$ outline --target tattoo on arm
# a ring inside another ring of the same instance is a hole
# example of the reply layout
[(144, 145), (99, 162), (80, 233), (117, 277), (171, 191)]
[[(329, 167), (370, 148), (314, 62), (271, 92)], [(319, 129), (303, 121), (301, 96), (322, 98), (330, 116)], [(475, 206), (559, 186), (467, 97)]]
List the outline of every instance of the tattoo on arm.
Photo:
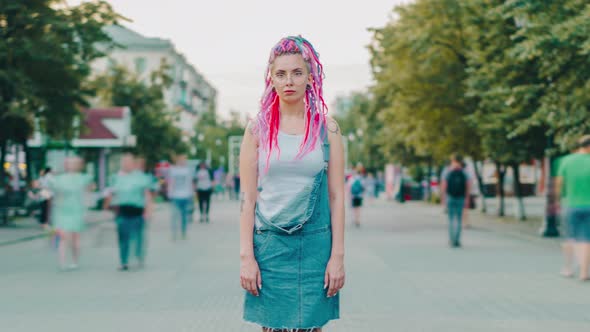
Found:
[(340, 129), (336, 121), (330, 119), (327, 126), (329, 131), (333, 133), (338, 134), (340, 133)]
[(245, 195), (242, 191), (241, 196), (242, 196), (241, 199), (240, 208), (240, 212), (243, 212), (244, 208), (245, 200)]

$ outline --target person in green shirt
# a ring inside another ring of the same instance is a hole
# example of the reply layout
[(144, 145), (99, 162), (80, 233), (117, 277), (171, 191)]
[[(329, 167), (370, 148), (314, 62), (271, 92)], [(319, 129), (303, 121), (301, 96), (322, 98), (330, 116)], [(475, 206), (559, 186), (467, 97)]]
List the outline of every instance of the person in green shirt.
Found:
[[(91, 176), (81, 173), (83, 165), (82, 159), (75, 157), (70, 157), (65, 160), (65, 173), (59, 175), (53, 178), (48, 182), (48, 186), (54, 195), (52, 200), (51, 213), (51, 219), (55, 229), (60, 238), (59, 247), (59, 263), (61, 269), (74, 269), (78, 267), (79, 256), (80, 252), (80, 234), (84, 227), (84, 217), (86, 209), (84, 202), (84, 192), (90, 188), (91, 184)], [(68, 267), (66, 267), (66, 251), (68, 247), (71, 249), (73, 263)]]
[[(578, 150), (562, 159), (559, 165), (557, 177), (557, 193), (562, 199), (566, 208), (567, 234), (568, 244), (564, 245), (564, 251), (571, 250), (573, 246), (579, 265), (579, 279), (584, 281), (589, 280), (590, 256), (590, 134), (581, 138), (578, 142)], [(567, 265), (562, 274), (566, 276), (573, 276), (573, 270)]]
[(145, 175), (143, 171), (137, 169), (137, 164), (134, 156), (130, 154), (125, 154), (121, 160), (121, 171), (113, 178), (111, 186), (111, 196), (108, 201), (112, 201), (111, 205), (115, 206), (116, 220), (118, 236), (120, 261), (121, 265), (119, 270), (126, 271), (130, 268), (128, 264), (130, 246), (131, 242), (135, 242), (135, 255), (138, 260), (139, 266), (142, 267), (144, 263), (143, 232), (145, 221), (152, 214), (152, 199), (151, 190), (153, 185), (149, 177)]

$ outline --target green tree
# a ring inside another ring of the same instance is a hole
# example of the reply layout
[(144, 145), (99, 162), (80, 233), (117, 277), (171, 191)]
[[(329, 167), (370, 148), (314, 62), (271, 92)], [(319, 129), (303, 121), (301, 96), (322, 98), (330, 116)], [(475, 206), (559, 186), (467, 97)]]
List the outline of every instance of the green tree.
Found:
[(483, 152), (496, 163), (498, 175), (498, 195), (500, 202), (499, 215), (504, 216), (504, 176), (507, 167), (512, 167), (514, 176), (514, 190), (519, 202), (519, 219), (526, 219), (518, 174), (520, 163), (542, 157), (546, 147), (546, 138), (547, 127), (542, 123), (531, 124), (525, 127), (521, 126), (539, 110), (543, 83), (536, 73), (538, 69), (538, 62), (530, 59), (517, 59), (514, 55), (515, 40), (518, 41), (518, 32), (523, 26), (523, 21), (511, 13), (511, 8), (506, 1), (477, 0), (470, 3), (468, 23), (471, 28), (470, 42), (471, 48), (468, 58), (469, 66), (469, 75), (467, 79), (468, 93), (478, 101), (476, 112), (470, 116), (470, 120), (476, 125), (482, 138)]
[(537, 84), (533, 86), (518, 84), (514, 88), (538, 97), (538, 106), (534, 114), (520, 123), (517, 131), (525, 131), (532, 126), (548, 126), (550, 137), (554, 137), (557, 148), (552, 154), (568, 151), (580, 135), (587, 134), (590, 129), (590, 94), (590, 64), (588, 60), (590, 52), (590, 4), (585, 0), (512, 0), (503, 5), (504, 15), (520, 23), (514, 35), (515, 44), (510, 51), (513, 61), (520, 63), (535, 63), (535, 72), (530, 74), (535, 77)]
[(137, 138), (137, 144), (133, 151), (145, 157), (149, 168), (153, 167), (158, 160), (165, 159), (170, 160), (174, 154), (187, 153), (189, 147), (183, 142), (181, 130), (175, 126), (173, 121), (176, 114), (166, 108), (163, 95), (165, 88), (171, 84), (171, 79), (167, 73), (167, 66), (163, 63), (160, 68), (152, 73), (148, 81), (141, 80), (138, 76), (121, 66), (112, 66), (107, 72), (97, 76), (89, 85), (98, 92), (98, 104), (104, 106), (128, 106), (132, 113), (132, 132)]
[(338, 122), (344, 139), (348, 140), (348, 163), (352, 168), (359, 162), (369, 169), (375, 167), (375, 163), (370, 152), (369, 145), (370, 147), (372, 136), (370, 131), (369, 133), (368, 115), (370, 104), (370, 97), (365, 93), (359, 92), (355, 92), (345, 96), (338, 97), (337, 106), (337, 110), (334, 119)]
[[(110, 39), (101, 29), (106, 25), (116, 23), (121, 17), (113, 11), (110, 5), (105, 1), (88, 2), (74, 7), (65, 6), (62, 1), (47, 0), (0, 1), (0, 130), (3, 134), (0, 143), (4, 153), (9, 140), (23, 145), (34, 130), (32, 124), (35, 117), (40, 119), (41, 129), (53, 137), (61, 138), (71, 138), (73, 134), (72, 121), (79, 113), (80, 106), (85, 105), (85, 97), (93, 92), (83, 88), (83, 83), (90, 73), (90, 62), (95, 59), (104, 55), (105, 48), (99, 49), (96, 44), (101, 43), (108, 49)], [(16, 132), (12, 126), (14, 121), (18, 122), (20, 131)], [(4, 181), (3, 168), (0, 166), (0, 182)]]
[(479, 148), (479, 138), (476, 128), (466, 121), (466, 116), (474, 111), (474, 100), (465, 95), (465, 85), (468, 47), (466, 38), (467, 30), (464, 26), (464, 10), (462, 1), (454, 0), (437, 1), (433, 0), (419, 0), (413, 3), (399, 6), (395, 8), (396, 18), (383, 28), (374, 29), (374, 39), (370, 49), (372, 56), (371, 62), (376, 83), (372, 90), (376, 99), (382, 101), (376, 112), (383, 125), (380, 135), (385, 149), (393, 152), (401, 150), (395, 146), (400, 142), (409, 147), (401, 151), (410, 151), (420, 159), (433, 161), (437, 163), (445, 162), (452, 152), (460, 152), (464, 154), (476, 154)]
[(241, 113), (235, 110), (231, 110), (229, 115), (229, 119), (223, 120), (216, 116), (215, 113), (209, 112), (203, 114), (195, 126), (196, 135), (192, 143), (196, 149), (196, 153), (193, 157), (197, 159), (204, 160), (211, 156), (211, 167), (216, 168), (223, 165), (227, 170), (228, 136), (238, 136), (243, 135), (244, 129), (244, 124), (241, 118)]

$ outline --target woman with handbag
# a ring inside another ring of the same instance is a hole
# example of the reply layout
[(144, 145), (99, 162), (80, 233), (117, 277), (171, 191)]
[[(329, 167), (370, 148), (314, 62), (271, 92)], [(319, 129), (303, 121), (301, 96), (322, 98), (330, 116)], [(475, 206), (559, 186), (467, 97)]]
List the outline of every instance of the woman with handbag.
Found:
[(130, 154), (124, 154), (121, 159), (121, 170), (111, 181), (111, 191), (109, 196), (106, 201), (106, 206), (110, 206), (111, 201), (116, 215), (115, 220), (117, 228), (120, 264), (119, 271), (129, 271), (129, 252), (133, 243), (139, 267), (143, 267), (145, 258), (145, 249), (143, 241), (143, 234), (146, 220), (149, 218), (153, 210), (152, 196), (153, 182), (151, 177), (146, 175), (143, 171), (137, 168), (137, 164), (134, 156)]
[(327, 108), (323, 99), (323, 68), (313, 47), (308, 41), (299, 36), (283, 38), (271, 51), (266, 76), (266, 87), (257, 119), (246, 130), (240, 153), (240, 172), (242, 191), (240, 230), (241, 285), (247, 291), (244, 306), (244, 320), (261, 325), (264, 331), (318, 331), (331, 320), (339, 319), (339, 290), (344, 286), (344, 167), (342, 138), (337, 123), (326, 116)]

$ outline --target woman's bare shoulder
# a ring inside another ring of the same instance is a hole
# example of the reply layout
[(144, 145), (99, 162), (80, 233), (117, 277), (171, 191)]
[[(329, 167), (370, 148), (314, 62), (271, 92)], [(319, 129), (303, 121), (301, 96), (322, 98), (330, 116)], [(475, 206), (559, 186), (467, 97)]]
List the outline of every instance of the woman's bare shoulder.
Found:
[(328, 132), (328, 137), (330, 141), (335, 138), (339, 138), (342, 134), (339, 126), (336, 120), (329, 116), (326, 116), (326, 125)]
[(258, 124), (254, 121), (252, 120), (247, 123), (244, 133), (244, 141), (248, 143), (249, 144), (254, 144), (258, 146), (259, 139), (258, 134), (259, 130), (258, 129)]

